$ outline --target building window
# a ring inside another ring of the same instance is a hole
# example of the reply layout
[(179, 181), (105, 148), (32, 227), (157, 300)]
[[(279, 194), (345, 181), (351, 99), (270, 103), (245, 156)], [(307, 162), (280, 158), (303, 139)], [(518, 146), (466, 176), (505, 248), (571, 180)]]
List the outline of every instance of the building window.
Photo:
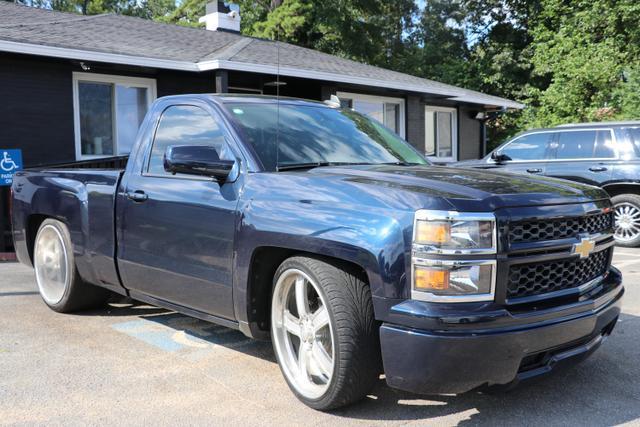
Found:
[(156, 83), (154, 79), (137, 78), (87, 73), (73, 73), (73, 80), (74, 124), (75, 128), (76, 156), (78, 160), (129, 154), (133, 145), (139, 128), (149, 107), (156, 97)]
[(425, 155), (439, 162), (450, 162), (457, 161), (457, 110), (454, 108), (427, 106), (425, 108)]
[(344, 107), (349, 107), (378, 121), (402, 137), (405, 138), (405, 104), (403, 99), (359, 94), (343, 92), (339, 92), (336, 94), (340, 99)]

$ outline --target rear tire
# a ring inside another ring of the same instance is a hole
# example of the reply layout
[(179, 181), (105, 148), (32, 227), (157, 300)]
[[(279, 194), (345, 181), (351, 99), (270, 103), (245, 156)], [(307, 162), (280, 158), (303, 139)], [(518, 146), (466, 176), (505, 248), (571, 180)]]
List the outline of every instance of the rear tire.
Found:
[[(330, 410), (356, 402), (366, 396), (378, 379), (381, 367), (378, 326), (374, 319), (371, 293), (368, 284), (347, 267), (333, 265), (319, 259), (304, 257), (293, 257), (284, 261), (275, 273), (271, 313), (271, 330), (274, 352), (287, 383), (296, 396), (309, 407), (320, 410)], [(304, 355), (305, 363), (300, 363), (300, 354)]]
[(615, 215), (615, 238), (617, 246), (626, 247), (635, 247), (640, 246), (640, 196), (633, 194), (622, 194), (611, 198), (614, 207)]
[(76, 267), (72, 244), (67, 226), (63, 223), (54, 219), (46, 219), (40, 226), (34, 244), (33, 262), (39, 291), (44, 302), (54, 311), (64, 313), (97, 307), (105, 304), (110, 295), (108, 290), (88, 284), (81, 279)]

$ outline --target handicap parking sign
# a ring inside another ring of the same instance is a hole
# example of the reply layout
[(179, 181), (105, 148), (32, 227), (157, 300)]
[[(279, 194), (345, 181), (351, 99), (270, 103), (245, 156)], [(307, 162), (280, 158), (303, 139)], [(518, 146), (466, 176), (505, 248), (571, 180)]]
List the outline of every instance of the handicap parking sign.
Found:
[(0, 149), (0, 186), (10, 186), (13, 180), (13, 176), (17, 171), (22, 170), (23, 166), (22, 159), (21, 150), (17, 149)]

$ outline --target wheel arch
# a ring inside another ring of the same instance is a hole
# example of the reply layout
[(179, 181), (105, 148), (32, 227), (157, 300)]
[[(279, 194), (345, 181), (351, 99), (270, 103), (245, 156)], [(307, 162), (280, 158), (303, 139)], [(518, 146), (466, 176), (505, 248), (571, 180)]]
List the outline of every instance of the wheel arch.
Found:
[(271, 295), (273, 288), (273, 279), (277, 269), (286, 259), (296, 256), (304, 256), (321, 260), (340, 267), (348, 269), (364, 281), (367, 285), (371, 287), (371, 266), (361, 258), (361, 260), (347, 259), (319, 251), (296, 249), (288, 247), (268, 246), (259, 246), (253, 251), (247, 273), (246, 297), (244, 301), (248, 330), (244, 332), (257, 339), (268, 339), (270, 326)]
[(603, 185), (602, 188), (607, 192), (610, 197), (612, 197), (624, 194), (629, 194), (640, 195), (640, 183), (628, 182), (617, 182)]

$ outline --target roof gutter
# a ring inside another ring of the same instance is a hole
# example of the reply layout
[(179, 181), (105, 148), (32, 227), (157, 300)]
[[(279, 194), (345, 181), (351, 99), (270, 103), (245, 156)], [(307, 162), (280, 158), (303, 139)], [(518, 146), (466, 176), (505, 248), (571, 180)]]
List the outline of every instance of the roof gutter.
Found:
[(30, 44), (0, 40), (0, 51), (24, 54), (90, 61), (129, 65), (196, 72), (200, 71), (196, 63), (185, 61), (178, 61), (134, 56), (85, 50)]
[(223, 60), (212, 60), (196, 62), (170, 60), (102, 52), (23, 43), (0, 40), (0, 51), (51, 57), (110, 63), (193, 72), (198, 72), (221, 69), (235, 71), (241, 71), (265, 74), (279, 74), (284, 76), (304, 78), (391, 89), (428, 94), (441, 95), (456, 101), (484, 105), (498, 106), (508, 108), (521, 109), (525, 105), (512, 101), (490, 96), (475, 96), (453, 90), (430, 88), (426, 90), (423, 86), (414, 84), (380, 80), (362, 77), (297, 68)]

